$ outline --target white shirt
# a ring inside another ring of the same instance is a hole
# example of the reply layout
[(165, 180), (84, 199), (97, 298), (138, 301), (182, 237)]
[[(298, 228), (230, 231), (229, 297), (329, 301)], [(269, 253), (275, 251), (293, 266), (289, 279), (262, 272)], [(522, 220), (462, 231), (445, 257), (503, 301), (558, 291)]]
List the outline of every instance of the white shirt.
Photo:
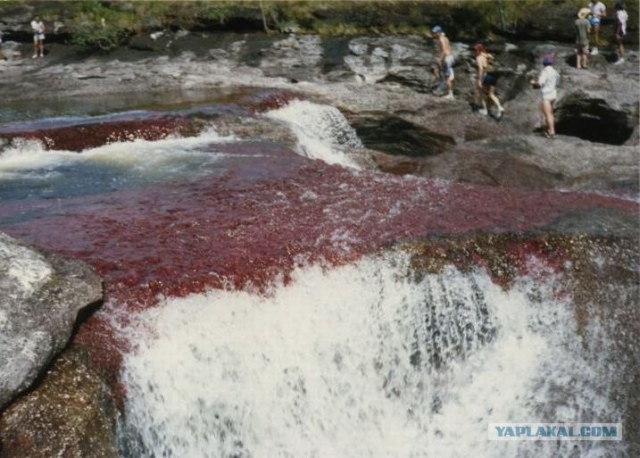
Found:
[(617, 11), (616, 12), (616, 16), (617, 20), (620, 24), (620, 28), (624, 36), (625, 33), (626, 35), (626, 30), (628, 18), (628, 13), (624, 10), (619, 10)]
[(34, 33), (39, 34), (43, 34), (45, 30), (44, 22), (40, 21), (35, 21), (35, 20), (31, 22), (31, 26)]
[(538, 79), (538, 84), (539, 84), (543, 100), (555, 100), (557, 97), (557, 86), (559, 79), (559, 75), (557, 71), (551, 66), (545, 66), (541, 72)]
[(600, 1), (596, 1), (598, 2), (590, 2), (589, 5), (590, 8), (592, 13), (595, 17), (601, 18), (601, 17), (606, 15), (606, 8), (604, 4)]

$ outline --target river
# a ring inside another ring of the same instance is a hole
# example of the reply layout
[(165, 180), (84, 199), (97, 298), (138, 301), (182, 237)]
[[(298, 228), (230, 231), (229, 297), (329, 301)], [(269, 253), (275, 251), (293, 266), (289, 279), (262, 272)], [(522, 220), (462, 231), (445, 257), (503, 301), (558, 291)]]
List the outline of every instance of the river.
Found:
[[(122, 456), (271, 457), (609, 456), (627, 451), (624, 441), (487, 441), (491, 423), (619, 423), (625, 414), (612, 399), (611, 386), (619, 374), (608, 370), (610, 357), (605, 328), (596, 319), (580, 330), (571, 296), (564, 293), (565, 278), (560, 270), (535, 254), (524, 256), (526, 265), (506, 288), (480, 263), (466, 270), (446, 261), (437, 273), (416, 270), (410, 245), (432, 237), (541, 232), (567, 211), (587, 211), (595, 206), (632, 212), (637, 208), (632, 201), (592, 194), (488, 187), (407, 176), (393, 176), (363, 167), (352, 152), (363, 147), (358, 135), (336, 108), (296, 98), (264, 111), (250, 110), (245, 93), (220, 95), (219, 99), (129, 107), (115, 104), (99, 113), (76, 106), (42, 119), (16, 112), (1, 132), (71, 128), (80, 139), (91, 126), (106, 128), (144, 121), (154, 125), (190, 112), (206, 113), (206, 124), (192, 135), (135, 133), (76, 150), (52, 147), (44, 139), (28, 138), (5, 144), (0, 154), (0, 230), (51, 250), (87, 261), (106, 279), (105, 305), (78, 330), (73, 342), (90, 348), (95, 365), (115, 373), (125, 392), (119, 426), (119, 445)], [(238, 126), (255, 121), (289, 129), (296, 146), (261, 136), (240, 137), (221, 127), (231, 117)]]

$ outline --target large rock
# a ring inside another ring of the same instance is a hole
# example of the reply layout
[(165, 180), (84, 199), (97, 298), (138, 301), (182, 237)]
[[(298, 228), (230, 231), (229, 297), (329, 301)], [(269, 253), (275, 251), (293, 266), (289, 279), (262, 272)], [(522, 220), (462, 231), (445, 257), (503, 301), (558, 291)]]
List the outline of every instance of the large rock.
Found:
[(43, 369), (67, 344), (79, 312), (92, 304), (97, 304), (102, 298), (102, 281), (85, 263), (45, 253), (21, 243), (5, 234), (0, 233), (0, 316), (0, 407), (4, 406), (18, 394), (31, 386)]
[(70, 350), (64, 351), (42, 378), (36, 390), (31, 391), (8, 406), (0, 417), (0, 447), (3, 458), (48, 458), (54, 456), (61, 456), (77, 458), (91, 457), (100, 458), (114, 458), (118, 456), (116, 442), (116, 410), (110, 389), (97, 375), (88, 368), (87, 356), (81, 348), (75, 346)]
[[(130, 55), (131, 50), (119, 50), (107, 56), (54, 60), (61, 51), (55, 48), (44, 62), (8, 63), (2, 77), (6, 85), (5, 101), (27, 107), (26, 100), (38, 94), (26, 85), (45, 85), (55, 92), (77, 97), (81, 103), (104, 103), (95, 95), (108, 93), (110, 104), (119, 98), (131, 103), (137, 90), (147, 104), (151, 91), (161, 91), (155, 100), (166, 101), (168, 96), (179, 98), (188, 91), (210, 98), (222, 88), (259, 87), (296, 92), (307, 98), (338, 107), (347, 117), (367, 148), (393, 155), (373, 157), (381, 169), (396, 173), (413, 173), (459, 181), (493, 185), (573, 189), (624, 193), (637, 191), (638, 95), (638, 52), (629, 48), (624, 65), (612, 65), (610, 50), (591, 57), (589, 70), (574, 69), (574, 47), (556, 43), (490, 43), (491, 52), (497, 56), (501, 73), (497, 90), (507, 111), (502, 122), (473, 112), (475, 75), (474, 62), (465, 44), (453, 42), (456, 55), (455, 102), (430, 94), (437, 84), (429, 69), (435, 55), (433, 40), (415, 36), (358, 37), (280, 36), (234, 36), (227, 34), (206, 37), (195, 34), (177, 34), (169, 36), (174, 55)], [(556, 67), (562, 76), (556, 110), (558, 140), (553, 144), (540, 137), (539, 93), (528, 84), (541, 68), (541, 56), (549, 51), (556, 55)], [(35, 65), (40, 67), (27, 78), (23, 78)]]
[(603, 192), (624, 196), (634, 196), (639, 187), (638, 174), (639, 153), (635, 146), (621, 146), (616, 148), (564, 135), (558, 136), (551, 144), (546, 138), (535, 135), (516, 134), (494, 137), (456, 145), (439, 154), (414, 157), (403, 155), (373, 154), (379, 168), (390, 173), (419, 175), (434, 178), (442, 178), (453, 181), (504, 187), (520, 187), (532, 189), (555, 189)]

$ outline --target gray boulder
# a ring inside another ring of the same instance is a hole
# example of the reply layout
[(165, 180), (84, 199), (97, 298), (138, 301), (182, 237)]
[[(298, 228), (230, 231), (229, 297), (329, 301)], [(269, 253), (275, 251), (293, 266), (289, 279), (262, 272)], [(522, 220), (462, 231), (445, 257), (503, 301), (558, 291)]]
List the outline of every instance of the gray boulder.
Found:
[(90, 267), (79, 261), (66, 259), (56, 255), (48, 254), (22, 243), (6, 234), (0, 233), (0, 409), (18, 394), (30, 386), (49, 362), (65, 347), (71, 335), (79, 312), (87, 306), (99, 303), (102, 298), (102, 281)]

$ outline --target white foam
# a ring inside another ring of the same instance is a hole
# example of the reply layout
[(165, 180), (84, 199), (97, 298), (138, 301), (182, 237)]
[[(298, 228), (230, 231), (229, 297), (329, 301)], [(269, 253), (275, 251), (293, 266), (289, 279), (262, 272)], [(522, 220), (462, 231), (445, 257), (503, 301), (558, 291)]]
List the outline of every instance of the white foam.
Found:
[(11, 179), (21, 178), (32, 180), (38, 179), (45, 180), (52, 177), (56, 168), (67, 165), (80, 164), (108, 165), (128, 170), (139, 175), (152, 176), (172, 175), (185, 169), (189, 170), (192, 177), (191, 163), (197, 164), (218, 161), (223, 154), (204, 148), (212, 144), (236, 141), (235, 137), (218, 135), (214, 130), (208, 130), (196, 136), (190, 137), (169, 136), (165, 139), (155, 140), (133, 139), (129, 141), (109, 143), (95, 148), (86, 149), (80, 153), (62, 150), (48, 150), (39, 140), (15, 140), (0, 153), (0, 178)]
[(48, 151), (44, 144), (40, 140), (32, 139), (15, 139), (10, 146), (5, 148), (0, 154), (0, 173), (8, 177), (14, 177), (23, 171), (40, 169), (44, 169), (62, 164), (74, 159), (77, 154), (67, 151)]
[(351, 168), (359, 168), (355, 161), (345, 153), (349, 148), (362, 148), (363, 146), (355, 131), (348, 123), (346, 119), (337, 108), (327, 105), (322, 105), (307, 101), (293, 100), (286, 106), (266, 113), (267, 117), (284, 121), (290, 125), (299, 142), (299, 154), (314, 159), (319, 159), (330, 164), (336, 164)]
[[(391, 257), (365, 259), (353, 265), (328, 270), (317, 266), (297, 270), (289, 287), (277, 286), (268, 297), (237, 291), (214, 291), (181, 299), (166, 299), (159, 307), (141, 313), (138, 326), (126, 330), (138, 348), (125, 356), (123, 378), (127, 387), (126, 420), (120, 435), (132, 456), (210, 456), (327, 457), (514, 456), (523, 444), (487, 442), (487, 423), (584, 419), (610, 422), (615, 411), (608, 405), (605, 376), (596, 385), (584, 375), (595, 362), (582, 356), (571, 309), (553, 298), (552, 286), (535, 286), (527, 280), (506, 293), (481, 272), (464, 274), (451, 267), (440, 274), (413, 279), (406, 254)], [(568, 378), (573, 378), (580, 390), (569, 395), (564, 404), (550, 398), (548, 391)]]

